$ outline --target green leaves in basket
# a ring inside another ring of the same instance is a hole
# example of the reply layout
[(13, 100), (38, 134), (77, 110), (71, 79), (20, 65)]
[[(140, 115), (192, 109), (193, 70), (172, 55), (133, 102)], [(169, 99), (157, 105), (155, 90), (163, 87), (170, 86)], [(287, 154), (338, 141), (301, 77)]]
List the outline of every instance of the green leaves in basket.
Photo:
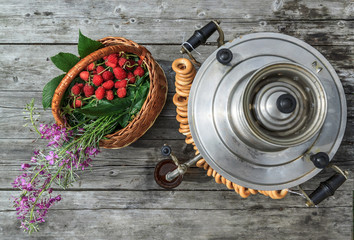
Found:
[(50, 81), (44, 86), (42, 94), (42, 104), (44, 109), (51, 107), (52, 100), (55, 90), (63, 78), (64, 78), (65, 74), (61, 74), (63, 75), (58, 76)]
[(116, 98), (110, 101), (104, 99), (98, 101), (94, 100), (84, 106), (80, 108), (75, 109), (75, 112), (78, 112), (87, 116), (101, 116), (116, 115), (120, 115), (117, 121), (124, 129), (128, 124), (135, 116), (140, 110), (145, 101), (149, 91), (150, 86), (149, 77), (148, 73), (142, 77), (138, 79), (136, 83), (139, 83), (139, 85), (129, 85), (127, 89), (127, 96), (124, 98)]
[(80, 58), (70, 53), (66, 53), (60, 52), (60, 53), (52, 57), (51, 56), (51, 61), (60, 69), (65, 72), (67, 72), (73, 67), (80, 61)]
[(86, 105), (80, 108), (76, 109), (77, 111), (86, 115), (99, 116), (106, 116), (110, 115), (119, 114), (129, 109), (129, 108), (131, 101), (132, 100), (127, 97), (125, 98), (117, 98), (111, 101), (106, 100), (104, 99), (97, 102), (93, 101)]
[(97, 41), (91, 39), (85, 36), (79, 30), (79, 37), (78, 48), (78, 52), (81, 58), (83, 58), (95, 51), (104, 46), (103, 45), (103, 44)]
[(146, 81), (138, 88), (135, 94), (135, 96), (130, 108), (130, 114), (131, 116), (136, 114), (141, 108), (146, 98), (149, 91), (150, 84), (149, 81)]

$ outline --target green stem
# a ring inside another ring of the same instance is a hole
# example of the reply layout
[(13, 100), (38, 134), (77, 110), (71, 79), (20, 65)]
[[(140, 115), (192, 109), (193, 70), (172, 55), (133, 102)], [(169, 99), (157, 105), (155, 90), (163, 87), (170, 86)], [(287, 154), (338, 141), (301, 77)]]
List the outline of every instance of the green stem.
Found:
[(37, 128), (36, 123), (35, 125), (35, 121), (33, 117), (33, 113), (35, 109), (34, 106), (34, 97), (31, 101), (30, 106), (30, 120), (33, 127), (36, 132), (41, 136), (42, 136), (42, 135)]
[(63, 165), (51, 179), (49, 183), (45, 186), (36, 198), (36, 199), (31, 210), (30, 215), (30, 222), (33, 218), (33, 212), (37, 202), (45, 190), (47, 190), (49, 186), (50, 186), (52, 182), (58, 175), (63, 168), (65, 166)]

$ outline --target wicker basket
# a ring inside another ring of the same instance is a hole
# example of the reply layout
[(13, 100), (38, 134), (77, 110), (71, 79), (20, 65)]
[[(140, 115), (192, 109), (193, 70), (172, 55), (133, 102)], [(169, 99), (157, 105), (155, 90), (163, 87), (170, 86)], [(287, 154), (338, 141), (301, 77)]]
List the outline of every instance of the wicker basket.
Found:
[(105, 148), (121, 148), (129, 145), (138, 139), (151, 127), (164, 106), (167, 95), (167, 86), (166, 77), (163, 71), (157, 62), (152, 57), (150, 52), (145, 48), (132, 41), (118, 37), (108, 37), (98, 40), (107, 47), (105, 47), (94, 52), (84, 58), (71, 69), (62, 80), (55, 91), (52, 102), (52, 112), (57, 124), (64, 125), (64, 121), (61, 115), (60, 108), (61, 100), (66, 90), (75, 77), (91, 63), (105, 56), (122, 51), (136, 54), (143, 60), (149, 72), (150, 80), (150, 87), (148, 95), (139, 113), (126, 127), (112, 134), (106, 135), (104, 140), (100, 141), (99, 146)]

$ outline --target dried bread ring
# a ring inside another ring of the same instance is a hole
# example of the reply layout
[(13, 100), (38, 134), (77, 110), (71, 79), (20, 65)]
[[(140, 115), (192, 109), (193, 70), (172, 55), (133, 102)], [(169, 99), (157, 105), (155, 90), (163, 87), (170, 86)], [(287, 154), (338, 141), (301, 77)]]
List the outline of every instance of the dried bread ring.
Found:
[(205, 159), (200, 159), (196, 164), (197, 167), (202, 168), (205, 162)]
[(194, 66), (192, 64), (188, 59), (184, 58), (179, 58), (175, 60), (174, 60), (172, 64), (172, 68), (176, 73), (177, 74), (187, 74), (193, 71)]
[(189, 144), (193, 143), (194, 141), (191, 135), (189, 136), (187, 136), (185, 140), (186, 143)]
[(188, 104), (188, 98), (180, 96), (181, 95), (175, 94), (173, 98), (173, 103), (178, 107), (186, 107)]

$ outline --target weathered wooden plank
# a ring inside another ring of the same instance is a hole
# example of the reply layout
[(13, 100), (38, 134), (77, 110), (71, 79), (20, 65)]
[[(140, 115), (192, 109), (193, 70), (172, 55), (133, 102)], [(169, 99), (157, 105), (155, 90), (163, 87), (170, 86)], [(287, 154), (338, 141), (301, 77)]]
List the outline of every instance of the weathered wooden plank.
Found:
[(86, 34), (95, 38), (99, 38), (103, 36), (117, 35), (126, 37), (139, 42), (178, 43), (185, 39), (196, 29), (200, 28), (211, 19), (221, 19), (226, 39), (231, 40), (236, 36), (243, 35), (251, 32), (268, 31), (278, 31), (308, 38), (311, 43), (322, 44), (353, 44), (353, 35), (346, 35), (353, 28), (353, 4), (349, 1), (331, 1), (308, 3), (295, 1), (271, 0), (259, 2), (254, 0), (238, 2), (223, 1), (217, 4), (212, 1), (201, 2), (197, 4), (193, 1), (182, 2), (178, 1), (161, 2), (156, 0), (143, 4), (139, 2), (139, 7), (129, 1), (123, 1), (118, 3), (111, 1), (98, 5), (87, 1), (83, 2), (73, 1), (53, 5), (45, 1), (38, 2), (34, 1), (24, 4), (20, 1), (3, 3), (3, 12), (9, 13), (2, 16), (0, 28), (0, 38), (2, 43), (75, 43), (77, 39), (77, 33), (79, 28)]
[[(320, 2), (312, 1), (313, 2), (290, 1), (278, 0), (280, 1), (267, 0), (260, 2), (256, 0), (242, 1), (231, 1), (221, 0), (217, 4), (213, 1), (209, 0), (200, 2), (189, 0), (183, 2), (170, 0), (164, 1), (153, 0), (148, 2), (139, 2), (138, 7), (130, 1), (124, 0), (118, 3), (112, 0), (105, 1), (98, 5), (87, 0), (83, 1), (60, 2), (54, 5), (48, 0), (39, 2), (34, 0), (28, 1), (28, 6), (19, 0), (2, 3), (3, 11), (7, 12), (6, 16), (11, 18), (20, 17), (54, 18), (54, 17), (90, 18), (101, 19), (105, 17), (118, 17), (128, 20), (132, 17), (139, 16), (143, 16), (147, 18), (168, 19), (216, 19), (221, 17), (227, 19), (236, 19), (245, 21), (250, 19), (259, 20), (270, 20), (276, 18), (288, 20), (305, 19), (353, 19), (353, 6), (349, 0), (342, 1), (338, 0), (334, 1), (325, 0)], [(103, 11), (108, 15), (102, 16)]]
[[(81, 175), (80, 179), (74, 184), (73, 189), (108, 189), (141, 190), (150, 190), (161, 189), (154, 181), (154, 166), (144, 166), (143, 163), (148, 160), (142, 161), (141, 165), (136, 165), (142, 160), (138, 159), (136, 161), (135, 166), (126, 165), (122, 165), (119, 159), (115, 160), (110, 160), (106, 159), (101, 162), (98, 160), (93, 162), (93, 166), (91, 170), (79, 174)], [(189, 169), (185, 175), (183, 183), (177, 189), (182, 190), (227, 190), (225, 186), (223, 185), (216, 184), (213, 178), (207, 176), (205, 170), (194, 167)], [(10, 184), (20, 173), (20, 167), (21, 161), (16, 161), (11, 164), (2, 163), (0, 171), (0, 189), (7, 189), (12, 188)], [(310, 190), (316, 189), (321, 182), (333, 175), (333, 171), (326, 170), (309, 181), (304, 184), (304, 188)], [(332, 161), (345, 170), (349, 170), (351, 177), (354, 171), (353, 166), (353, 161), (342, 162)], [(340, 189), (349, 191), (353, 190), (354, 179), (350, 177)], [(150, 164), (153, 164), (152, 157), (148, 159)], [(122, 161), (128, 162), (125, 157)], [(157, 164), (157, 159), (155, 164)]]
[[(105, 159), (114, 162), (120, 159), (126, 159), (126, 161), (131, 161), (131, 163), (125, 162), (123, 164), (145, 166), (146, 159), (150, 158), (155, 161), (162, 159), (160, 149), (165, 143), (171, 146), (174, 153), (183, 160), (188, 159), (194, 155), (194, 151), (191, 145), (187, 145), (182, 139), (140, 139), (129, 146), (121, 149), (101, 149), (102, 151), (99, 156), (99, 159)], [(10, 160), (15, 162), (18, 161), (27, 161), (29, 160), (34, 149), (41, 149), (44, 147), (46, 142), (39, 140), (35, 143), (33, 138), (25, 139), (16, 138), (12, 139), (0, 139), (0, 161)], [(354, 150), (352, 142), (342, 142), (342, 143), (333, 160), (337, 162), (353, 161)], [(142, 160), (143, 164), (132, 163), (136, 160)]]
[[(38, 135), (30, 130), (30, 127), (24, 127), (25, 123), (30, 126), (30, 121), (24, 118), (28, 116), (27, 112), (24, 114), (21, 109), (4, 108), (0, 107), (0, 131), (1, 133), (0, 138), (4, 139), (33, 138), (39, 137)], [(151, 140), (149, 139), (167, 140), (165, 141), (179, 139), (183, 141), (185, 139), (184, 135), (183, 135), (178, 132), (179, 124), (175, 117), (176, 113), (175, 109), (172, 105), (170, 109), (167, 107), (157, 119), (152, 127), (143, 135), (141, 139)], [(348, 117), (346, 131), (344, 136), (343, 141), (348, 142), (354, 142), (354, 119), (352, 116), (353, 111), (351, 109), (348, 113)], [(40, 111), (41, 114), (39, 118), (40, 122), (49, 123), (55, 123), (50, 110), (47, 111)]]
[(131, 209), (121, 210), (110, 209), (88, 210), (53, 210), (47, 222), (41, 226), (41, 231), (28, 237), (18, 229), (19, 221), (9, 221), (16, 217), (14, 212), (5, 212), (0, 215), (0, 235), (2, 239), (35, 239), (39, 238), (82, 239), (189, 239), (282, 239), (338, 239), (349, 240), (351, 235), (351, 208), (345, 207), (340, 207), (329, 209), (323, 208), (313, 209), (285, 208), (275, 209), (213, 210), (168, 210), (156, 210), (152, 209), (140, 210)]
[[(305, 199), (298, 195), (289, 193), (283, 200), (273, 200), (263, 195), (253, 195), (245, 199), (238, 196), (232, 191), (179, 191), (175, 190), (149, 191), (114, 191), (110, 190), (98, 191), (55, 191), (53, 194), (62, 196), (62, 200), (51, 209), (64, 210), (74, 210), (83, 209), (88, 210), (111, 209), (177, 209), (210, 210), (214, 209), (223, 210), (264, 209), (295, 208), (306, 208)], [(334, 196), (323, 201), (318, 207), (323, 208), (352, 207), (352, 192), (339, 190)], [(15, 210), (12, 206), (12, 196), (19, 197), (19, 191), (1, 191), (0, 200), (0, 212), (11, 211)]]
[[(0, 63), (2, 67), (2, 80), (0, 83), (0, 91), (15, 91), (22, 92), (21, 90), (26, 89), (26, 91), (41, 91), (46, 83), (51, 79), (63, 73), (50, 62), (50, 57), (56, 55), (59, 51), (64, 52), (77, 53), (76, 46), (67, 46), (63, 45), (57, 46), (16, 46), (0, 45), (0, 50), (3, 54)], [(354, 57), (354, 47), (348, 46), (315, 46), (329, 60), (336, 70), (348, 93), (352, 93), (354, 88), (354, 71), (352, 65)], [(169, 92), (174, 92), (174, 72), (172, 71), (171, 64), (174, 59), (182, 57), (179, 52), (180, 46), (160, 45), (145, 45), (148, 49), (161, 65), (168, 79)], [(202, 62), (217, 48), (213, 46), (202, 46), (198, 51), (202, 54), (195, 56)]]

